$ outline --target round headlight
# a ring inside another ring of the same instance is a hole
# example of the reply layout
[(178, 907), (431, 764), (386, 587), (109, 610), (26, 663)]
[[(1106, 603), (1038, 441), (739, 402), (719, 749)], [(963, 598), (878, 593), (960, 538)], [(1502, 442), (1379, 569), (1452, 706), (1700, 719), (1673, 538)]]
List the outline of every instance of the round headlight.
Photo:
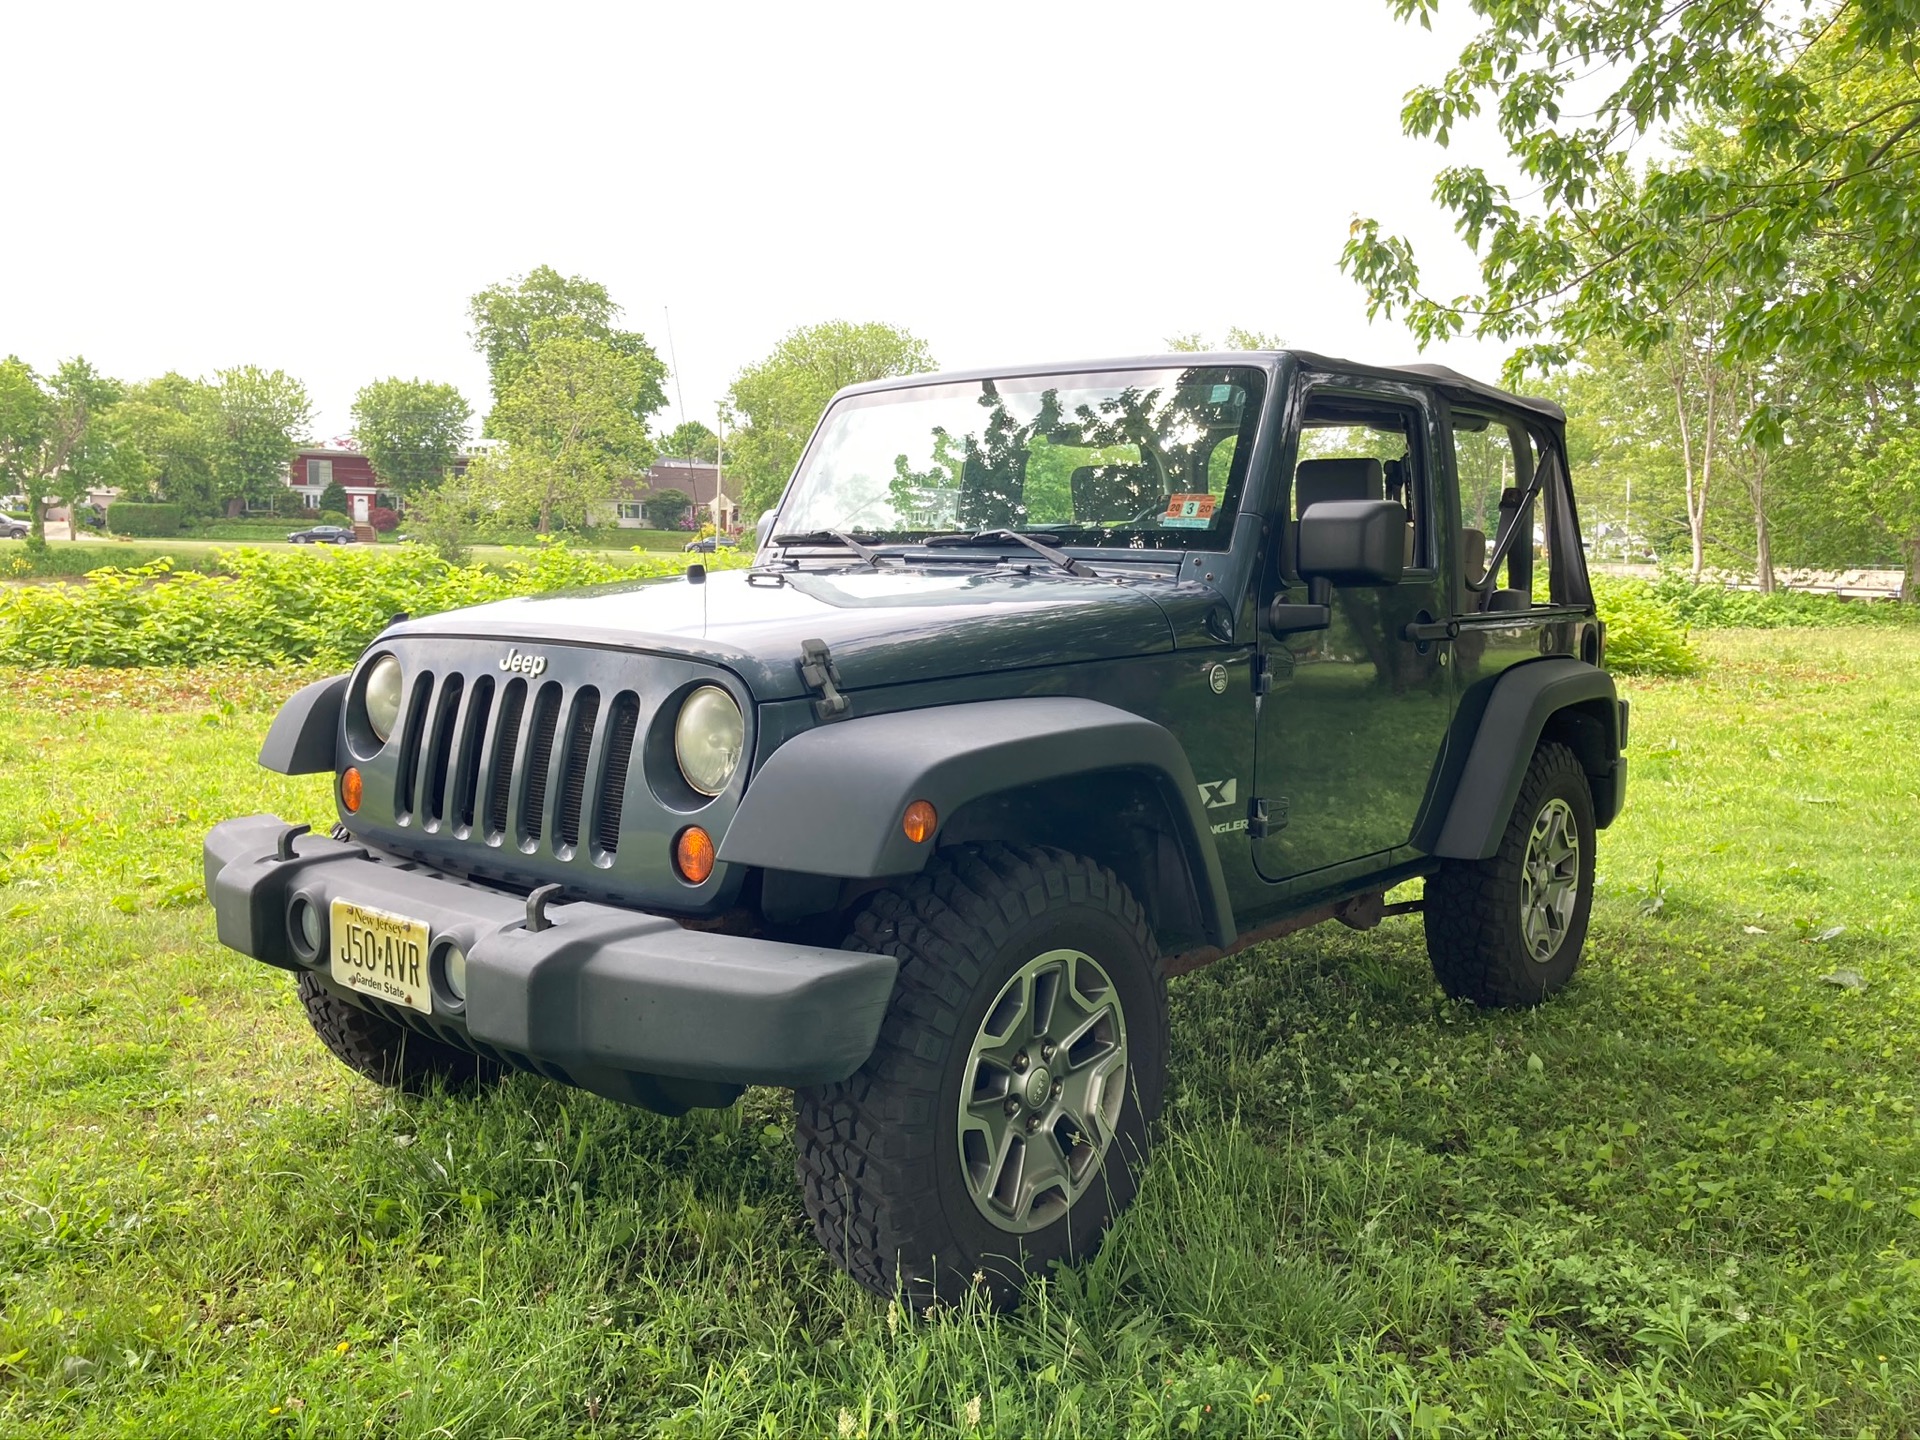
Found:
[(675, 754), (683, 777), (694, 790), (709, 797), (722, 793), (738, 768), (744, 745), (744, 720), (738, 705), (726, 691), (716, 686), (702, 686), (691, 694), (682, 706), (675, 727)]
[(384, 744), (390, 737), (397, 720), (402, 701), (403, 681), (402, 667), (393, 655), (384, 655), (375, 662), (368, 672), (364, 690), (364, 705), (369, 725), (377, 739)]

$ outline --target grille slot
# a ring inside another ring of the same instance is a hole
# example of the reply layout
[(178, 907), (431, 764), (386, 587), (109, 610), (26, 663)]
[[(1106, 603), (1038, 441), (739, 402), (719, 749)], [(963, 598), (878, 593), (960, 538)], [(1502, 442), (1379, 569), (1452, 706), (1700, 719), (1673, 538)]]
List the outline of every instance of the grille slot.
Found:
[(600, 790), (595, 816), (594, 839), (598, 852), (609, 858), (617, 853), (628, 772), (636, 736), (639, 711), (638, 698), (631, 692), (623, 692), (615, 697), (607, 731), (605, 756), (600, 775)]
[(471, 833), (480, 789), (486, 731), (492, 708), (494, 680), (484, 674), (473, 684), (454, 772), (454, 786), (451, 808), (453, 829), (463, 838)]
[(424, 672), (415, 679), (402, 722), (401, 745), (398, 760), (394, 806), (396, 818), (402, 823), (408, 823), (412, 816), (420, 767), (420, 753), (434, 677), (431, 672)]
[(525, 709), (526, 682), (516, 678), (503, 690), (497, 726), (497, 736), (491, 755), (492, 774), (488, 807), (489, 843), (498, 844), (506, 832), (517, 747)]
[(448, 781), (464, 679), (457, 673), (447, 677), (441, 688), (437, 703), (434, 708), (433, 725), (426, 761), (426, 783), (422, 806), (428, 827), (435, 829), (444, 818)]
[(556, 847), (570, 858), (579, 844), (581, 815), (586, 791), (591, 745), (600, 707), (599, 692), (592, 686), (574, 692), (567, 728), (559, 811), (556, 827)]
[(550, 682), (541, 687), (535, 699), (528, 746), (525, 802), (521, 820), (521, 831), (525, 848), (535, 848), (545, 833), (545, 814), (549, 772), (559, 715), (560, 685)]

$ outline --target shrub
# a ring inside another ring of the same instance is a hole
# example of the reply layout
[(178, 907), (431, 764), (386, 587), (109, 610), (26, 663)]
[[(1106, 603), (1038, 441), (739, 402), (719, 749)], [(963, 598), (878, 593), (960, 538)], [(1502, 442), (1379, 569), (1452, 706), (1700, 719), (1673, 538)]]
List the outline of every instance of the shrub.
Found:
[[(679, 575), (688, 563), (676, 557), (647, 557), (627, 563), (552, 546), (515, 553), (504, 565), (449, 565), (421, 546), (396, 546), (315, 553), (240, 549), (216, 553), (213, 574), (183, 573), (166, 557), (136, 567), (93, 570), (87, 583), (0, 588), (0, 663), (118, 667), (231, 662), (348, 664), (399, 611), (420, 615), (491, 600), (620, 580)], [(746, 558), (720, 554), (703, 560), (709, 570), (746, 566)]]
[(329, 510), (318, 511), (316, 519), (321, 523), (345, 526), (352, 524), (349, 514), (342, 510)]
[(1697, 673), (1704, 663), (1689, 641), (1686, 623), (1647, 581), (1594, 577), (1594, 587), (1600, 618), (1606, 623), (1606, 665), (1619, 673), (1664, 676), (1682, 676)]
[(1771, 594), (1728, 589), (1714, 584), (1694, 585), (1686, 575), (1668, 572), (1651, 584), (1652, 593), (1688, 625), (1699, 629), (1898, 625), (1920, 623), (1920, 607), (1883, 600), (1853, 600), (1836, 596), (1779, 590)]
[(115, 534), (142, 537), (173, 536), (181, 530), (182, 508), (179, 504), (115, 501), (108, 507), (108, 528)]
[(375, 506), (369, 510), (368, 523), (380, 534), (392, 533), (399, 525), (399, 516), (395, 511), (387, 507)]

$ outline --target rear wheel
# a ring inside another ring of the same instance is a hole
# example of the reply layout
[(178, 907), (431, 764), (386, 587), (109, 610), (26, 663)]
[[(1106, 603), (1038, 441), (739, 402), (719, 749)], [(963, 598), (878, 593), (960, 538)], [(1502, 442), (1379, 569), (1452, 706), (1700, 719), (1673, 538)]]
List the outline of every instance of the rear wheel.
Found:
[(1151, 932), (1138, 902), (1111, 871), (1065, 851), (992, 845), (945, 854), (921, 877), (876, 895), (857, 921), (847, 947), (893, 954), (902, 962), (894, 997), (872, 1056), (850, 1080), (797, 1093), (798, 1169), (816, 1236), (853, 1277), (883, 1295), (900, 1288), (916, 1306), (953, 1299), (979, 1285), (997, 1305), (1016, 1301), (1027, 1276), (1051, 1263), (1088, 1257), (1137, 1189), (1164, 1086), (1167, 1045), (1165, 983)]
[(311, 1026), (330, 1051), (350, 1068), (384, 1086), (413, 1094), (421, 1093), (436, 1082), (448, 1088), (466, 1088), (496, 1081), (503, 1072), (499, 1064), (418, 1034), (371, 1011), (338, 997), (313, 975), (303, 972), (298, 979), (298, 992)]
[(1564, 745), (1549, 742), (1536, 749), (1495, 855), (1480, 861), (1449, 861), (1427, 881), (1424, 914), (1427, 948), (1434, 972), (1448, 994), (1489, 1008), (1538, 1004), (1567, 984), (1578, 964), (1586, 935), (1593, 890), (1596, 833), (1589, 781), (1575, 754)]

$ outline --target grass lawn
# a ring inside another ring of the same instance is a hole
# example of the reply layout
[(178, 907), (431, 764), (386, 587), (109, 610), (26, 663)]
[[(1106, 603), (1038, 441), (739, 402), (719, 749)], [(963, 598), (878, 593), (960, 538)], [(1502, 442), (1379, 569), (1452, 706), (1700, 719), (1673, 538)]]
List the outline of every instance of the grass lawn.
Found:
[(735, 1111), (666, 1121), (522, 1077), (485, 1097), (398, 1102), (336, 1065), (304, 1027), (288, 978), (217, 948), (199, 890), (199, 838), (218, 818), (258, 809), (328, 821), (327, 782), (272, 777), (250, 759), (288, 676), (12, 672), (0, 697), (0, 1368), (0, 1433), (8, 1436), (1219, 1435), (1914, 1435), (1920, 1428), (1920, 857), (1920, 634), (1781, 631), (1709, 634), (1705, 678), (1636, 685), (1629, 813), (1602, 841), (1600, 893), (1587, 964), (1562, 999), (1533, 1013), (1488, 1015), (1446, 1002), (1429, 978), (1417, 919), (1307, 933), (1174, 984), (1174, 1091), (1162, 1150), (1141, 1200), (1097, 1260), (1005, 1318), (965, 1308), (922, 1321), (870, 1298), (834, 1271), (805, 1235), (792, 1177), (785, 1096), (756, 1091)]
[[(50, 556), (60, 578), (78, 577), (88, 570), (106, 566), (133, 567), (171, 556), (181, 568), (202, 568), (217, 552), (247, 548), (278, 552), (318, 553), (318, 547), (296, 545), (274, 538), (214, 539), (162, 538), (114, 540), (48, 541)], [(577, 537), (567, 540), (570, 550), (618, 559), (633, 556), (637, 548), (648, 554), (680, 554), (685, 542), (671, 543), (662, 533), (635, 531), (631, 544), (582, 543)], [(477, 543), (471, 547), (472, 559), (483, 561), (511, 559), (515, 547)], [(0, 576), (7, 574), (6, 563), (15, 553), (24, 554), (24, 542), (0, 541)], [(278, 533), (283, 535), (299, 526), (291, 524)], [(383, 547), (397, 542), (382, 540)]]

